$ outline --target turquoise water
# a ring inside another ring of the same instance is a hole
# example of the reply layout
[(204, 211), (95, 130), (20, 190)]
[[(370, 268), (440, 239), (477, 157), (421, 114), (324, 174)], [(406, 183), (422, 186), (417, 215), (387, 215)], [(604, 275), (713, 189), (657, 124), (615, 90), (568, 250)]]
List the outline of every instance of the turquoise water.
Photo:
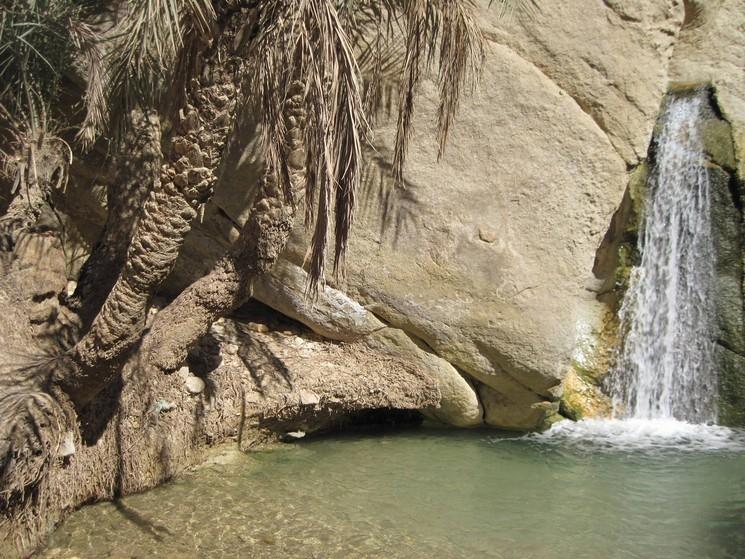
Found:
[(85, 558), (210, 557), (305, 558), (434, 558), (586, 559), (623, 558), (717, 559), (745, 557), (745, 438), (727, 430), (712, 432), (702, 428), (637, 427), (636, 431), (607, 422), (564, 427), (538, 437), (499, 436), (491, 432), (469, 432), (421, 428), (373, 435), (347, 435), (322, 438), (249, 455), (227, 452), (172, 484), (116, 502), (87, 507), (74, 514), (51, 538), (44, 557)]

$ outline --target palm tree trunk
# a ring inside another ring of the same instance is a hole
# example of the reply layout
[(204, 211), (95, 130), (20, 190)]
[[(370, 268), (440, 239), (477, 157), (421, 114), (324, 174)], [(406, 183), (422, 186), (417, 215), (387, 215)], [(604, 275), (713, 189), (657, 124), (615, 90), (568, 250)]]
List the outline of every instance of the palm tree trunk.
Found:
[[(89, 401), (117, 375), (117, 361), (140, 340), (153, 294), (172, 269), (198, 209), (211, 195), (218, 169), (234, 118), (241, 60), (232, 53), (236, 24), (222, 34), (216, 46), (205, 53), (204, 66), (210, 69), (209, 75), (192, 81), (187, 92), (187, 101), (178, 114), (176, 129), (167, 158), (137, 220), (122, 270), (86, 334), (72, 350), (69, 366), (56, 380), (78, 406), (83, 405)], [(237, 14), (229, 23), (239, 23), (241, 18)]]
[(292, 193), (285, 193), (277, 183), (271, 171), (266, 172), (252, 207), (251, 214), (232, 249), (220, 259), (211, 272), (198, 280), (185, 290), (169, 305), (158, 314), (148, 335), (143, 342), (144, 361), (157, 368), (166, 371), (177, 369), (184, 361), (189, 351), (209, 329), (213, 322), (241, 305), (249, 296), (254, 278), (271, 270), (286, 244), (293, 227), (296, 213), (297, 201), (301, 199), (304, 186), (304, 162), (303, 137), (305, 121), (302, 84), (295, 83), (286, 102), (283, 116), (287, 132), (285, 149), (287, 155)]
[(159, 118), (155, 112), (133, 111), (129, 118), (129, 131), (121, 146), (122, 155), (115, 160), (116, 174), (107, 187), (108, 212), (106, 224), (96, 244), (81, 270), (76, 291), (67, 301), (67, 306), (77, 314), (81, 323), (81, 330), (86, 331), (100, 310), (121, 272), (125, 262), (135, 223), (151, 190), (158, 180), (162, 156), (161, 147), (161, 132)]

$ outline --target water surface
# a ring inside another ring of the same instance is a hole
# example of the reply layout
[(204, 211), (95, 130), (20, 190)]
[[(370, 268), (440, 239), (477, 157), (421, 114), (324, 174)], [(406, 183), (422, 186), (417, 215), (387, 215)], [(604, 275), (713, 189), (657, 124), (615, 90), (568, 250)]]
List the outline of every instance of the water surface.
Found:
[(423, 428), (375, 435), (348, 435), (323, 438), (250, 455), (229, 454), (171, 484), (116, 502), (87, 507), (74, 514), (52, 537), (43, 557), (78, 558), (219, 557), (296, 558), (417, 558), (602, 559), (606, 558), (701, 559), (742, 558), (745, 554), (745, 439), (741, 433), (679, 423), (636, 425), (636, 436), (614, 422), (564, 423), (547, 435), (521, 437)]

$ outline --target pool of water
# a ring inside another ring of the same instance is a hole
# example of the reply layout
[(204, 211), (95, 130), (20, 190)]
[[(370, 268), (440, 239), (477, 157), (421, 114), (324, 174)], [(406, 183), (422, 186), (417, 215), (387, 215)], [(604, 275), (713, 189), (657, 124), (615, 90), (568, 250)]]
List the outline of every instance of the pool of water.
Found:
[(564, 422), (546, 434), (522, 437), (426, 428), (376, 434), (325, 437), (248, 455), (228, 453), (174, 482), (144, 494), (83, 508), (72, 516), (51, 537), (43, 557), (67, 558), (232, 557), (261, 558), (357, 558), (664, 559), (745, 558), (745, 435), (740, 432), (675, 423)]

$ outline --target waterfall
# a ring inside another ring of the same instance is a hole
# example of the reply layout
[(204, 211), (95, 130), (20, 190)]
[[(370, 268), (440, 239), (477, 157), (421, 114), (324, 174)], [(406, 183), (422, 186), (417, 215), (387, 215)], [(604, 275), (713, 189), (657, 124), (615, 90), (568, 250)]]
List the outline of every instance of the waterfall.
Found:
[(715, 309), (714, 296), (715, 264), (710, 211), (709, 180), (700, 128), (701, 116), (709, 101), (704, 91), (672, 98), (666, 103), (654, 144), (655, 160), (647, 185), (643, 230), (640, 234), (641, 264), (634, 271), (620, 313), (624, 341), (615, 367), (609, 376), (609, 388), (619, 415), (639, 419), (675, 419), (698, 423), (716, 422), (717, 373), (714, 356)]

